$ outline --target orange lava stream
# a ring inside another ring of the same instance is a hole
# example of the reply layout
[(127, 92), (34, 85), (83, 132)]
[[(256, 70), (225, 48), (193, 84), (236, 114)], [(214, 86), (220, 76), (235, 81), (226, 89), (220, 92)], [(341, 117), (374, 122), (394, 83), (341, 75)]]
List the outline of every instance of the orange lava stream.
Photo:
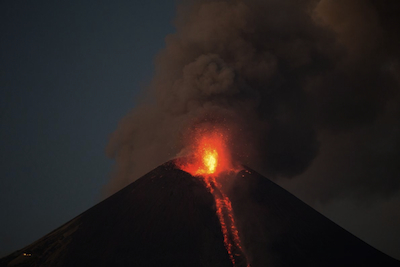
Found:
[(250, 267), (242, 248), (238, 230), (237, 230), (234, 219), (232, 205), (228, 196), (223, 192), (221, 184), (216, 179), (221, 173), (233, 171), (234, 169), (231, 164), (230, 158), (226, 144), (226, 137), (222, 132), (214, 131), (206, 134), (201, 131), (194, 139), (194, 143), (192, 148), (193, 156), (186, 162), (178, 162), (178, 166), (183, 170), (197, 177), (202, 177), (208, 189), (215, 199), (217, 217), (219, 219), (224, 239), (224, 243), (233, 266), (244, 266)]
[[(223, 193), (221, 189), (221, 185), (217, 182), (214, 176), (205, 176), (204, 179), (207, 187), (213, 196), (215, 200), (216, 206), (216, 211), (221, 227), (224, 239), (224, 244), (226, 248), (233, 266), (237, 266), (237, 260), (241, 259), (246, 262), (248, 262), (243, 252), (239, 235), (238, 231), (236, 227), (233, 215), (233, 211), (230, 199)], [(250, 267), (250, 264), (247, 264), (247, 267)]]

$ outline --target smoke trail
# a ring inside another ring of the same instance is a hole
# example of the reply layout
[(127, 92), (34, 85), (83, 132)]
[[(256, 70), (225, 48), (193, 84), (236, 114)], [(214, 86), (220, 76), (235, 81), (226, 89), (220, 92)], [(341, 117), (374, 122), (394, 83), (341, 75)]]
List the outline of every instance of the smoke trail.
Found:
[[(116, 159), (115, 172), (107, 188), (108, 193), (112, 193), (131, 182), (158, 165), (176, 156), (183, 148), (182, 135), (195, 123), (207, 123), (211, 121), (222, 124), (231, 131), (234, 158), (273, 177), (291, 177), (304, 173), (321, 150), (331, 149), (346, 158), (346, 153), (340, 153), (341, 145), (330, 148), (325, 137), (361, 131), (364, 136), (368, 128), (383, 120), (399, 121), (398, 105), (391, 102), (395, 111), (387, 115), (388, 101), (396, 98), (399, 85), (399, 46), (394, 45), (399, 39), (390, 27), (394, 17), (381, 17), (393, 8), (396, 1), (386, 1), (387, 5), (383, 5), (381, 1), (349, 1), (317, 0), (301, 1), (262, 0), (211, 1), (205, 0), (179, 6), (175, 34), (167, 36), (165, 49), (158, 55), (156, 62), (156, 72), (145, 100), (125, 117), (111, 137), (107, 150), (109, 156)], [(337, 183), (358, 188), (361, 184), (358, 173), (345, 178), (339, 178)], [(379, 183), (392, 185), (388, 192), (397, 190), (400, 182), (387, 174)], [(365, 160), (362, 154), (355, 151), (351, 158), (361, 166)], [(396, 131), (391, 140), (392, 144), (399, 145), (400, 133)], [(328, 170), (335, 167), (324, 161), (321, 168)], [(376, 131), (378, 138), (383, 138), (389, 133)], [(380, 190), (370, 182), (367, 190)], [(384, 165), (385, 153), (379, 161)], [(309, 170), (319, 174), (312, 165)], [(397, 166), (390, 171), (399, 171)], [(348, 136), (357, 140), (359, 136)], [(399, 152), (394, 157), (400, 158)]]

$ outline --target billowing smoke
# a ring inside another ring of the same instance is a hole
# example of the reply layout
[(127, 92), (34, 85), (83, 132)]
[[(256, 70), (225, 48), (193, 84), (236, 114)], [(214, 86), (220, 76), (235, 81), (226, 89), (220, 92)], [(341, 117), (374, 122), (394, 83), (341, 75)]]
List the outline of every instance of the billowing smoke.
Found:
[[(179, 6), (175, 33), (166, 37), (166, 47), (156, 58), (156, 73), (143, 101), (124, 118), (112, 136), (107, 149), (108, 155), (116, 160), (115, 172), (107, 188), (108, 193), (112, 193), (138, 178), (158, 165), (176, 156), (184, 148), (183, 135), (195, 123), (218, 123), (231, 131), (231, 145), (235, 159), (274, 178), (299, 176), (298, 183), (308, 183), (315, 199), (328, 198), (354, 191), (388, 195), (399, 189), (400, 129), (400, 118), (398, 90), (400, 81), (399, 32), (391, 26), (396, 23), (399, 5), (397, 1), (349, 0), (235, 0), (218, 1), (202, 0)], [(323, 183), (327, 188), (318, 189)]]

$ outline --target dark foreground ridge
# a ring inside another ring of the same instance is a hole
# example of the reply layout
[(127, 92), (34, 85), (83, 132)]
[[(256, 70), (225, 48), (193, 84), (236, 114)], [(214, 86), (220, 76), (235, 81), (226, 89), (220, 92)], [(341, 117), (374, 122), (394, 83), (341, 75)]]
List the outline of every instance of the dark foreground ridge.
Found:
[[(1, 259), (0, 266), (199, 266), (233, 266), (225, 248), (213, 198), (201, 180), (177, 169), (172, 161), (162, 165), (118, 192), (32, 244)], [(378, 251), (335, 224), (271, 181), (247, 168), (233, 177), (232, 186), (229, 192), (243, 246), (252, 266), (352, 266), (400, 266), (398, 261)]]

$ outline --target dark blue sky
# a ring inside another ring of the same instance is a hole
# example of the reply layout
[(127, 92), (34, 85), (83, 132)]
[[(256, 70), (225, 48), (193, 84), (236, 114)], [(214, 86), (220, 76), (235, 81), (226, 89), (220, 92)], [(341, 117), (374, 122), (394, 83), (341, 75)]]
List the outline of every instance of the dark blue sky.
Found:
[(0, 164), (1, 173), (0, 188), (0, 256), (29, 244), (97, 203), (99, 199), (102, 186), (107, 182), (112, 163), (104, 153), (109, 134), (116, 128), (118, 122), (134, 105), (134, 98), (139, 88), (151, 79), (154, 55), (164, 46), (164, 37), (175, 30), (172, 25), (175, 10), (174, 1), (120, 1), (116, 4), (108, 1), (3, 1), (0, 5), (0, 149), (1, 153)]

